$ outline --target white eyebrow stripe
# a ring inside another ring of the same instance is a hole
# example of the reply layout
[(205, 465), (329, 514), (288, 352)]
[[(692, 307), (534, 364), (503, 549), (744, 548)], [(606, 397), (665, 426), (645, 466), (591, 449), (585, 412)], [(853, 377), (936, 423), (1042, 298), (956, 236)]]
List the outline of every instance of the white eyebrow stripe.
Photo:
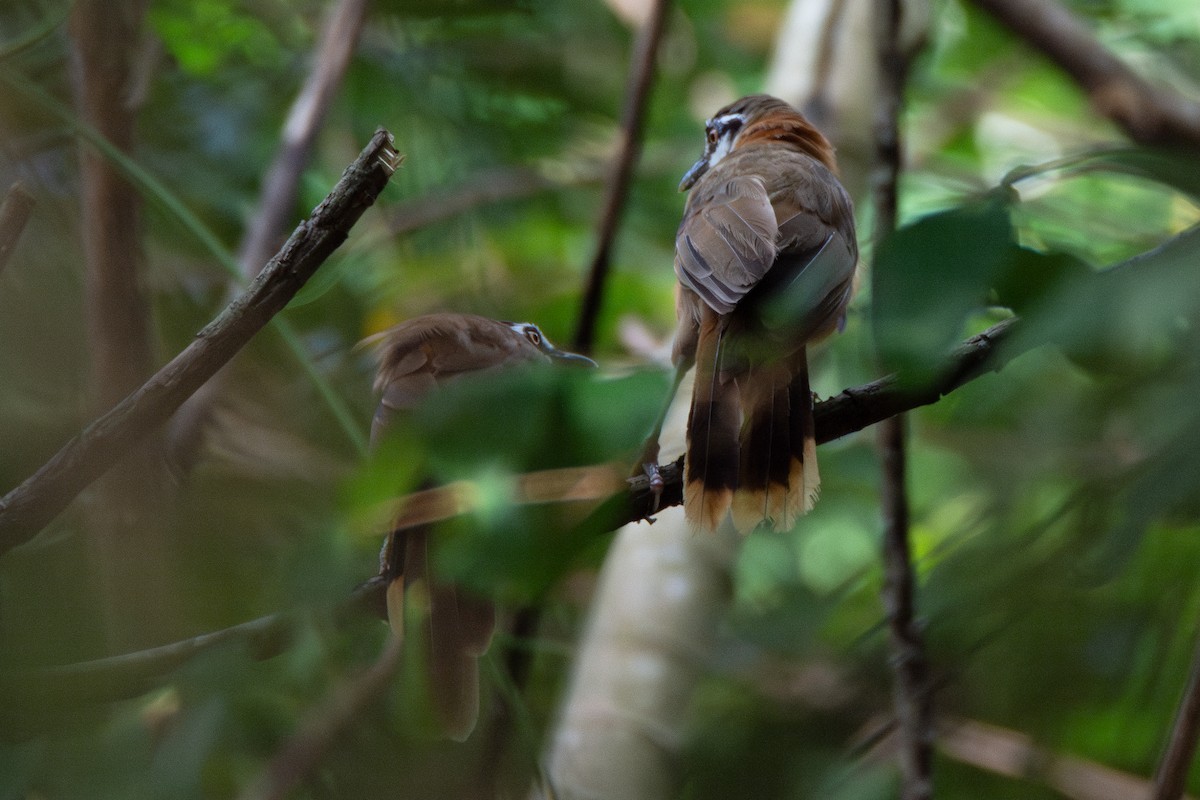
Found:
[(712, 120), (710, 124), (716, 125), (719, 127), (728, 127), (730, 123), (735, 122), (744, 123), (746, 119), (746, 115), (739, 113), (731, 113)]

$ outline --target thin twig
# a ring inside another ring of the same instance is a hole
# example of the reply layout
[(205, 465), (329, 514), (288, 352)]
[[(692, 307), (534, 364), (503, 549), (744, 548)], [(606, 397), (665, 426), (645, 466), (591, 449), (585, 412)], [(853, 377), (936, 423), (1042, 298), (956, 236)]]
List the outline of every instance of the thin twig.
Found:
[(597, 235), (597, 242), (573, 340), (573, 349), (584, 354), (590, 353), (594, 344), (595, 330), (611, 260), (612, 250), (619, 221), (627, 199), (630, 180), (641, 145), (644, 114), (654, 77), (654, 69), (666, 17), (671, 5), (670, 0), (655, 0), (650, 15), (637, 36), (632, 67), (628, 79), (625, 108), (623, 113), (621, 146), (614, 163)]
[[(933, 730), (932, 696), (922, 634), (916, 619), (916, 580), (911, 562), (907, 476), (907, 449), (905, 415), (898, 414), (885, 420), (877, 433), (882, 472), (881, 507), (884, 522), (883, 541), (884, 582), (881, 594), (888, 622), (894, 681), (893, 693), (899, 740), (898, 758), (902, 780), (901, 797), (905, 800), (927, 800), (932, 796)], [(903, 8), (901, 0), (878, 0), (876, 44), (879, 92), (875, 130), (876, 162), (874, 171), (875, 241), (880, 242), (896, 228), (899, 177), (902, 167), (902, 146), (899, 120), (909, 63), (908, 55), (903, 51), (900, 36)]]
[[(340, 0), (327, 17), (319, 46), (313, 54), (311, 69), (303, 86), (293, 102), (282, 130), (280, 145), (262, 183), (255, 212), (239, 246), (237, 257), (238, 270), (248, 283), (264, 266), (285, 232), (296, 205), (300, 180), (310, 160), (313, 147), (338, 87), (342, 82), (360, 35), (366, 12), (366, 0)], [(218, 373), (187, 401), (172, 420), (170, 435), (171, 458), (177, 467), (185, 471), (194, 463), (217, 400), (225, 391), (224, 373)]]
[(1152, 84), (1141, 77), (1101, 44), (1087, 27), (1066, 8), (1054, 0), (975, 0), (976, 4), (1046, 55), (1066, 72), (1087, 92), (1096, 111), (1121, 126), (1134, 141), (1145, 144), (1200, 146), (1200, 105), (1167, 87)]
[(0, 499), (0, 555), (25, 542), (56, 517), (80, 491), (108, 469), (130, 447), (161, 424), (280, 310), (343, 241), (356, 221), (375, 200), (396, 168), (398, 157), (391, 134), (380, 129), (328, 196), (296, 230), (247, 291), (232, 302), (214, 321), (197, 334), (197, 339), (139, 388), (69, 442), (31, 477)]
[(376, 661), (361, 674), (336, 687), (329, 697), (306, 716), (296, 731), (275, 754), (257, 777), (239, 796), (240, 800), (274, 800), (284, 797), (318, 766), (323, 757), (330, 751), (343, 731), (356, 723), (366, 707), (387, 689), (399, 664), (402, 651), (401, 639), (389, 635), (383, 651)]
[(1155, 775), (1153, 800), (1177, 800), (1184, 795), (1187, 777), (1196, 751), (1197, 742), (1200, 737), (1200, 645), (1194, 655), (1187, 684), (1176, 714), (1169, 740)]
[(21, 183), (17, 182), (11, 186), (0, 207), (0, 271), (3, 271), (16, 247), (17, 243), (31, 216), (35, 201), (33, 197)]
[(319, 46), (312, 56), (312, 67), (303, 86), (291, 106), (282, 131), (280, 146), (262, 184), (257, 209), (245, 234), (238, 252), (238, 263), (247, 282), (257, 274), (275, 249), (293, 213), (301, 177), (309, 162), (313, 146), (337, 90), (341, 84), (359, 38), (366, 12), (366, 0), (340, 0), (327, 17)]

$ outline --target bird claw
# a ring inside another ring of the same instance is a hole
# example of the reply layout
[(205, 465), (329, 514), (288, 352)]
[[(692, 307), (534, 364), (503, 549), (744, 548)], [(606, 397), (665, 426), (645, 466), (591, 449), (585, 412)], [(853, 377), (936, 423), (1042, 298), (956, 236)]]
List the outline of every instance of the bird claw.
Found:
[(649, 489), (653, 497), (653, 502), (650, 514), (656, 513), (659, 509), (661, 504), (661, 499), (665, 484), (659, 466), (657, 462), (647, 462), (642, 465), (643, 471), (649, 480)]

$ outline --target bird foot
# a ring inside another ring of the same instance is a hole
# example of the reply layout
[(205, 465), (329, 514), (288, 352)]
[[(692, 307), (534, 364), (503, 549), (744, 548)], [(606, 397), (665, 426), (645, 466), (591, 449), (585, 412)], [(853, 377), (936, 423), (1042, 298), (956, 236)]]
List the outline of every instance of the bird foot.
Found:
[(642, 469), (644, 473), (649, 480), (649, 489), (653, 497), (653, 501), (651, 509), (651, 514), (656, 513), (659, 509), (665, 484), (658, 462), (656, 461), (642, 463)]

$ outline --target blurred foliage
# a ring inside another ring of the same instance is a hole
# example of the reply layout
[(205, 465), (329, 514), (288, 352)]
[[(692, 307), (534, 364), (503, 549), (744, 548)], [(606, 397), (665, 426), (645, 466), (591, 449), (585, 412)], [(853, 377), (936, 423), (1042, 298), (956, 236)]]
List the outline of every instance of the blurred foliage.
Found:
[[(815, 383), (823, 396), (877, 376), (876, 343), (887, 366), (920, 378), (960, 338), (1017, 312), (1020, 358), (914, 415), (911, 490), (922, 618), (938, 681), (938, 712), (1006, 727), (1045, 748), (1144, 776), (1151, 775), (1186, 673), (1200, 611), (1200, 341), (1200, 243), (1196, 154), (1129, 147), (1068, 79), (968, 4), (934, 2), (929, 44), (914, 69), (905, 115), (911, 166), (903, 177), (903, 227), (872, 252), (867, 198), (857, 198), (864, 251), (877, 267), (854, 304), (848, 329), (819, 355)], [(630, 460), (667, 385), (618, 335), (627, 317), (664, 339), (673, 327), (671, 252), (682, 201), (675, 183), (700, 149), (699, 122), (733, 94), (760, 90), (785, 0), (688, 0), (671, 12), (647, 122), (646, 142), (618, 240), (598, 338), (602, 375), (536, 373), (458, 385), (362, 464), (308, 376), (277, 335), (259, 336), (234, 363), (214, 434), (194, 472), (180, 480), (170, 520), (180, 639), (282, 610), (291, 642), (282, 655), (261, 661), (246, 642), (222, 645), (107, 702), (63, 694), (0, 706), (0, 798), (227, 797), (243, 789), (310, 708), (380, 651), (384, 627), (371, 619), (343, 625), (333, 610), (376, 567), (381, 503), (430, 480), (472, 479), (494, 501), (440, 529), (435, 563), (471, 587), (546, 608), (544, 631), (533, 643), (500, 637), (488, 658), (485, 705), (516, 697), (501, 663), (520, 647), (534, 648), (534, 668), (498, 757), (485, 735), (455, 747), (421, 738), (401, 681), (344, 735), (296, 797), (463, 797), (489, 769), (514, 797), (528, 787), (580, 627), (586, 586), (609, 540), (579, 526), (582, 511), (509, 505), (513, 471)], [(601, 205), (603, 168), (616, 142), (633, 32), (609, 4), (574, 0), (383, 0), (375, 3), (304, 180), (293, 217), (307, 215), (379, 124), (394, 132), (407, 159), (379, 203), (285, 314), (315, 373), (338, 393), (365, 430), (372, 413), (371, 358), (353, 344), (393, 322), (444, 308), (536, 322), (557, 342), (569, 340)], [(895, 775), (872, 745), (889, 707), (890, 680), (878, 593), (877, 466), (868, 434), (822, 448), (823, 500), (792, 534), (751, 537), (742, 548), (719, 652), (692, 707), (682, 797), (894, 797)], [(139, 52), (138, 144), (123, 170), (144, 172), (146, 273), (162, 360), (180, 350), (226, 301), (228, 270), (291, 101), (307, 74), (328, 3), (269, 0), (162, 0), (151, 5)], [(16, 486), (87, 420), (87, 356), (78, 187), (79, 122), (72, 118), (67, 0), (0, 3), (0, 190), (19, 179), (37, 193), (37, 211), (0, 283), (0, 484)], [(87, 494), (38, 538), (0, 561), (0, 698), (22, 692), (12, 672), (109, 656), (85, 539)], [(1200, 20), (1191, 4), (1160, 0), (1072, 2), (1105, 43), (1150, 78), (1200, 98)], [(937, 763), (938, 797), (1057, 797), (1036, 772), (1017, 781), (945, 755)], [(536, 177), (506, 200), (455, 204), (512, 174)], [(432, 220), (411, 232), (403, 226), (419, 210)]]

